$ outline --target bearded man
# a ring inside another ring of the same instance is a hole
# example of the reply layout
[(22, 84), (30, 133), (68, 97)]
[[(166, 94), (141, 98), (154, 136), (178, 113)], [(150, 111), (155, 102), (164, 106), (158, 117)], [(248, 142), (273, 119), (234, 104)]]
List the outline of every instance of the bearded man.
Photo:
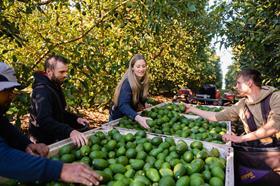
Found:
[(62, 85), (64, 81), (67, 77), (68, 67), (68, 60), (61, 56), (54, 55), (46, 59), (44, 67), (46, 72), (36, 72), (34, 75), (33, 91), (31, 97), (30, 116), (29, 131), (33, 139), (37, 142), (41, 143), (50, 144), (64, 139), (70, 137), (77, 146), (81, 146), (87, 144), (88, 140), (83, 133), (78, 130), (83, 129), (89, 124), (87, 120), (79, 117), (75, 114), (71, 113), (66, 110), (66, 103), (64, 95), (62, 89)]

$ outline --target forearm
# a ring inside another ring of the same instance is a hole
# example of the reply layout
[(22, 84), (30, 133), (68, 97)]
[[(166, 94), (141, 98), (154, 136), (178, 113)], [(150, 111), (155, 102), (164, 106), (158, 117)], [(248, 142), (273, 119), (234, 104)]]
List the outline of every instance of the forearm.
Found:
[(194, 107), (190, 107), (189, 112), (191, 112), (202, 117), (202, 118), (206, 119), (210, 121), (217, 121), (217, 120), (215, 116), (216, 113), (215, 112), (211, 112), (198, 109)]
[(51, 160), (45, 158), (33, 156), (18, 150), (12, 148), (6, 145), (4, 141), (0, 137), (0, 175), (5, 177), (14, 179), (25, 182), (45, 181), (58, 180), (59, 178), (62, 167), (62, 162)]
[(65, 121), (69, 124), (74, 125), (74, 126), (78, 124), (77, 121), (78, 117), (79, 116), (75, 114), (67, 111), (65, 111), (64, 114)]
[(265, 125), (253, 132), (251, 132), (245, 135), (241, 136), (241, 138), (242, 142), (258, 140), (261, 139), (273, 136), (275, 134), (279, 131), (272, 126), (270, 125), (272, 124), (268, 123)]
[(131, 107), (129, 104), (121, 104), (119, 107), (120, 111), (125, 115), (134, 120), (137, 115), (137, 112), (132, 108)]
[(70, 134), (73, 130), (73, 128), (68, 125), (69, 124), (59, 122), (54, 119), (55, 118), (49, 117), (44, 119), (40, 121), (39, 120), (40, 125), (40, 129), (48, 134), (52, 134), (56, 136), (60, 136), (62, 138), (68, 138)]

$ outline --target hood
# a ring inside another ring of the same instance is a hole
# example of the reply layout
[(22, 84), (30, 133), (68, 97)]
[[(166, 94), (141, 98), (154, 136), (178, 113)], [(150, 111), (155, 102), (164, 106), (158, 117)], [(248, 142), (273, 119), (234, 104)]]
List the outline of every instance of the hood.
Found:
[(48, 86), (52, 87), (56, 89), (59, 89), (59, 87), (54, 84), (47, 76), (45, 72), (41, 72), (41, 71), (39, 72), (35, 72), (34, 75), (34, 82), (32, 86), (33, 89), (38, 86), (41, 85), (50, 85)]
[(255, 104), (259, 103), (263, 100), (269, 95), (273, 92), (277, 90), (278, 89), (270, 86), (262, 86), (261, 91), (260, 97), (255, 101), (253, 102), (248, 102), (246, 99), (246, 103), (251, 104)]

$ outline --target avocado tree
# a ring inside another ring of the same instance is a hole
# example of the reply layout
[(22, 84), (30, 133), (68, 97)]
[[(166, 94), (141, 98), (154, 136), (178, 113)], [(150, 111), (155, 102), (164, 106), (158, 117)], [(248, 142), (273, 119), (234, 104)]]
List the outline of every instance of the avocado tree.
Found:
[(234, 91), (234, 88), (236, 84), (236, 76), (239, 70), (240, 70), (240, 66), (239, 63), (235, 62), (228, 67), (228, 71), (225, 78), (225, 82), (226, 86), (225, 85), (226, 90), (229, 90)]
[(240, 66), (240, 69), (247, 68), (254, 68), (258, 70), (262, 73), (264, 79), (263, 83), (278, 87), (280, 86), (280, 34), (279, 9), (280, 8), (279, 1), (275, 0), (266, 1), (258, 0), (249, 0), (241, 1), (232, 1), (228, 4), (222, 2), (219, 7), (224, 18), (222, 22), (224, 26), (222, 30), (221, 34), (227, 36), (226, 46), (232, 46), (235, 63), (235, 66)]
[[(149, 0), (135, 1), (106, 0), (101, 1), (89, 0), (80, 1), (76, 0), (32, 1), (6, 1), (1, 2), (1, 32), (0, 59), (14, 66), (21, 82), (25, 88), (27, 94), (20, 97), (23, 108), (27, 108), (31, 84), (33, 80), (32, 75), (34, 71), (43, 70), (44, 58), (53, 53), (62, 55), (71, 60), (69, 75), (69, 79), (66, 83), (67, 102), (71, 105), (79, 105), (83, 107), (105, 106), (110, 102), (113, 91), (126, 69), (130, 58), (137, 53), (142, 53), (147, 59), (151, 81), (151, 94), (157, 94), (174, 91), (180, 86), (188, 86), (195, 89), (202, 84), (210, 82), (221, 82), (221, 76), (219, 60), (209, 46), (212, 39), (219, 26), (220, 17), (207, 9), (208, 0), (198, 1), (187, 0), (179, 1), (153, 1)], [(12, 25), (4, 25), (5, 20)]]

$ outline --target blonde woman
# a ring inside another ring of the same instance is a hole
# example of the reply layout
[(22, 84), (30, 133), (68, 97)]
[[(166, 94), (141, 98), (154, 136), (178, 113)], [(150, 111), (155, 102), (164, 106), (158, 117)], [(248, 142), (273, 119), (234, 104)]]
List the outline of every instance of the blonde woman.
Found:
[(119, 118), (123, 116), (127, 116), (132, 119), (138, 122), (141, 126), (145, 128), (149, 128), (149, 127), (146, 121), (148, 118), (140, 116), (137, 112), (138, 109), (145, 106), (145, 101), (147, 97), (148, 93), (148, 79), (147, 64), (144, 56), (140, 54), (135, 54), (131, 60), (130, 59), (129, 67), (121, 80), (118, 84), (115, 90), (113, 100), (114, 104), (110, 111), (110, 120), (114, 120)]

